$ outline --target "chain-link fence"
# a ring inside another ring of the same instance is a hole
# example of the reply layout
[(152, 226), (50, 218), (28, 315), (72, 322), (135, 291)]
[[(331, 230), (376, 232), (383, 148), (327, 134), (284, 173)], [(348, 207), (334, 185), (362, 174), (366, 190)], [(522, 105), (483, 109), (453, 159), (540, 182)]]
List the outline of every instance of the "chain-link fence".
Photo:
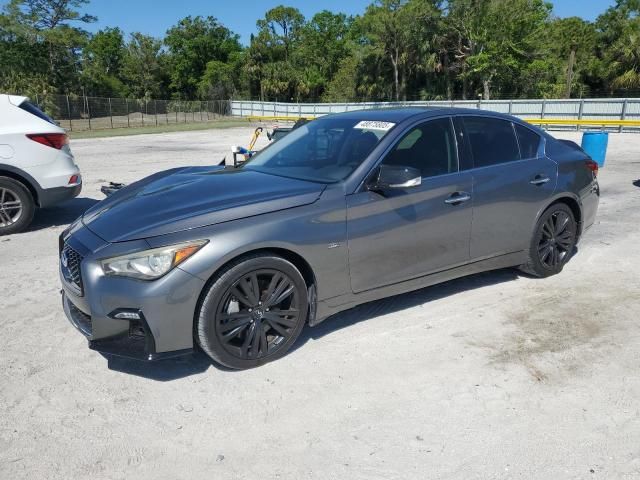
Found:
[(211, 121), (231, 114), (230, 102), (225, 100), (207, 101), (154, 100), (119, 98), (104, 98), (69, 95), (48, 94), (50, 95), (37, 95), (30, 100), (52, 117), (64, 128), (70, 131), (95, 130), (103, 129), (152, 126), (157, 126), (184, 123), (197, 123)]

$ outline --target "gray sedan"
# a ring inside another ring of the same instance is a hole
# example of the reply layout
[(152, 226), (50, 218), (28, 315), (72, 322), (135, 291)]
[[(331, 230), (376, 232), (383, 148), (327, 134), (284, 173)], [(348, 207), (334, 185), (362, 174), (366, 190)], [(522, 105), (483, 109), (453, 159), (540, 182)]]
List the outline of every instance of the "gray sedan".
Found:
[(597, 164), (574, 143), (561, 141), (513, 117), (475, 110), (402, 108), (352, 112), (324, 117), (302, 126), (263, 150), (241, 167), (178, 168), (159, 173), (127, 186), (92, 208), (60, 235), (60, 274), (63, 287), (63, 307), (70, 321), (88, 338), (90, 348), (107, 354), (154, 360), (188, 353), (198, 346), (216, 362), (234, 369), (255, 367), (285, 355), (307, 323), (313, 327), (337, 312), (368, 302), (485, 270), (515, 267), (541, 278), (561, 272), (584, 231), (594, 223), (599, 199)]

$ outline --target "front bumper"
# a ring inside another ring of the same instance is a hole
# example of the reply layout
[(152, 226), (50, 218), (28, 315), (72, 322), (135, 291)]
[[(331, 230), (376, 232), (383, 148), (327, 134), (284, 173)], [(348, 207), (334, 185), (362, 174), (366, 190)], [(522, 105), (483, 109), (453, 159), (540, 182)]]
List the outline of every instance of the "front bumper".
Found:
[[(70, 236), (62, 235), (60, 240), (61, 250), (66, 246), (71, 247), (79, 255), (80, 285), (72, 284), (70, 277), (61, 263), (60, 276), (62, 287), (62, 304), (66, 315), (71, 324), (87, 338), (90, 349), (106, 354), (148, 361), (163, 359), (188, 354), (193, 351), (193, 319), (199, 296), (205, 284), (202, 280), (177, 268), (160, 279), (153, 281), (144, 281), (126, 278), (104, 276), (98, 260), (128, 251), (148, 248), (147, 242), (125, 242), (121, 244), (108, 244), (82, 226)], [(139, 319), (119, 319), (114, 316), (123, 310), (138, 313)]]
[(144, 361), (154, 361), (187, 355), (193, 352), (193, 348), (163, 352), (157, 352), (154, 337), (148, 324), (142, 315), (140, 320), (120, 320), (114, 319), (114, 321), (122, 322), (126, 330), (119, 334), (100, 339), (92, 339), (92, 320), (91, 316), (79, 310), (67, 296), (64, 290), (62, 290), (62, 303), (65, 314), (74, 327), (88, 339), (88, 345), (90, 349), (104, 354)]

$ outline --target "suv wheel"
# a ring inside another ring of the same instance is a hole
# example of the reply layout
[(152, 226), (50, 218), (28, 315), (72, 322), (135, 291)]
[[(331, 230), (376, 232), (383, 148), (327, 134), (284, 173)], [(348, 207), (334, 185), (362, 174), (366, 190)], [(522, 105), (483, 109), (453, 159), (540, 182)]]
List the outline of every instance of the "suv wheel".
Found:
[(266, 254), (246, 257), (230, 264), (215, 279), (206, 292), (198, 313), (196, 335), (197, 343), (214, 361), (233, 369), (244, 369), (258, 366), (284, 356), (295, 342), (306, 323), (308, 308), (307, 288), (303, 277), (294, 265), (281, 257)]
[(33, 218), (35, 211), (35, 203), (31, 194), (25, 186), (19, 182), (11, 178), (0, 176), (0, 236), (21, 232), (29, 226)]
[(537, 277), (547, 277), (561, 272), (564, 266), (572, 256), (577, 240), (577, 225), (572, 211), (565, 203), (558, 203), (551, 206), (542, 214), (535, 227), (529, 250), (528, 262), (519, 268), (525, 272)]

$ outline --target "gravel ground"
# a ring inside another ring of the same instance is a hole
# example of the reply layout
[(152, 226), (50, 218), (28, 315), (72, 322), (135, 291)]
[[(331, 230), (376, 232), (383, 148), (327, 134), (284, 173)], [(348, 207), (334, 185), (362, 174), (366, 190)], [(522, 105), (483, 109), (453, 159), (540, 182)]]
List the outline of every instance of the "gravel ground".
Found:
[[(202, 355), (155, 364), (110, 360), (86, 348), (86, 342), (65, 319), (60, 303), (57, 269), (57, 236), (69, 222), (102, 196), (98, 189), (105, 180), (128, 182), (173, 166), (210, 164), (222, 158), (233, 143), (246, 144), (251, 132), (248, 128), (73, 141), (72, 146), (85, 177), (85, 188), (79, 199), (39, 213), (29, 233), (0, 238), (0, 479), (303, 479), (397, 479), (452, 478), (593, 479), (640, 478), (640, 228), (640, 135), (611, 135), (608, 165), (601, 172), (602, 199), (597, 223), (585, 236), (578, 253), (561, 275), (545, 280), (529, 279), (509, 270), (486, 273), (359, 307), (305, 331), (296, 349), (280, 361), (250, 371), (230, 372), (213, 367)], [(561, 134), (577, 141), (578, 134)]]

